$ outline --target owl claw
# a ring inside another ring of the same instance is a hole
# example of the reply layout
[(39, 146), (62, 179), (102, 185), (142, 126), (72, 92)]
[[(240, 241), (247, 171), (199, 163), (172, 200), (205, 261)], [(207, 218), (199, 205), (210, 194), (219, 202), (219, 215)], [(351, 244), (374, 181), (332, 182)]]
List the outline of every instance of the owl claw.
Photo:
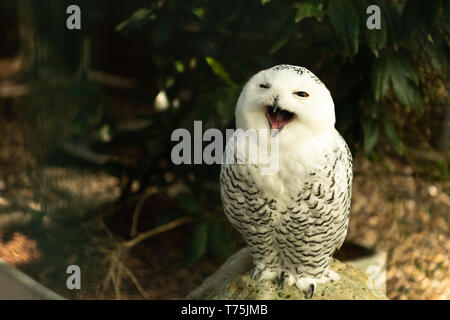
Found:
[(258, 281), (261, 277), (261, 271), (259, 270), (255, 267), (252, 273), (252, 280)]
[(263, 273), (266, 269), (267, 268), (263, 265), (256, 265), (253, 270), (252, 272), (252, 276), (251, 276), (253, 280), (258, 281), (262, 279), (263, 277)]
[(278, 280), (278, 284), (281, 289), (285, 288), (284, 287), (285, 277), (285, 273), (286, 272), (282, 271), (280, 276)]
[(315, 286), (314, 284), (310, 284), (310, 285), (309, 289), (304, 290), (305, 297), (308, 299), (311, 299), (313, 296), (315, 290)]

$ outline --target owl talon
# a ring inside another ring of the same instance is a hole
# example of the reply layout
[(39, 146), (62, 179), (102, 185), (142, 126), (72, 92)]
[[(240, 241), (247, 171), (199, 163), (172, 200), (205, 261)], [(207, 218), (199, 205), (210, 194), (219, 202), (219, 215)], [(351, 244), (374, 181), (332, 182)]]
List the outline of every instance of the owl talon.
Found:
[(307, 299), (311, 299), (313, 297), (315, 289), (315, 285), (314, 284), (310, 284), (310, 285), (309, 289), (304, 290), (305, 298)]
[(257, 281), (261, 280), (263, 275), (263, 272), (265, 269), (266, 268), (260, 265), (259, 266), (255, 266), (255, 267), (252, 272), (252, 276), (251, 276), (253, 280)]
[(261, 278), (261, 272), (256, 268), (255, 268), (252, 273), (252, 277), (251, 275), (252, 280), (257, 281)]
[(281, 291), (284, 287), (285, 277), (285, 273), (286, 272), (282, 271), (280, 276), (278, 280), (278, 284), (281, 289)]

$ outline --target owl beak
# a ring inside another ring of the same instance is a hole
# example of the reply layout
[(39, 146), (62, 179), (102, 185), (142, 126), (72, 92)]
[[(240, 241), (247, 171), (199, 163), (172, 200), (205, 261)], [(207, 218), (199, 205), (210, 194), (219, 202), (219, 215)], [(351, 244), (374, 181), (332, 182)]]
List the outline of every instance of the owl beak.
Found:
[(279, 107), (278, 100), (279, 100), (279, 96), (277, 96), (274, 98), (273, 109), (273, 113), (275, 113)]
[(294, 113), (290, 112), (279, 107), (278, 100), (279, 99), (275, 99), (273, 105), (269, 106), (266, 107), (266, 111), (265, 114), (267, 119), (269, 123), (270, 129), (275, 130), (273, 135), (275, 135), (287, 124), (292, 121), (294, 117)]

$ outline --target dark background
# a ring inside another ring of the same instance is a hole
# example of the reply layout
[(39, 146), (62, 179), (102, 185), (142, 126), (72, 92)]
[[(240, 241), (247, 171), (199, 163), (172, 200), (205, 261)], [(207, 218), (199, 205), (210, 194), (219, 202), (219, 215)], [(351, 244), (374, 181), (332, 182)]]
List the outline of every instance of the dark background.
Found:
[[(219, 165), (173, 165), (170, 159), (171, 134), (175, 128), (193, 129), (193, 120), (202, 120), (204, 128), (234, 128), (234, 106), (243, 84), (258, 70), (282, 63), (304, 66), (317, 75), (331, 91), (336, 106), (337, 128), (347, 141), (355, 158), (353, 207), (348, 240), (388, 251), (387, 294), (392, 299), (448, 299), (450, 243), (448, 225), (450, 203), (448, 174), (450, 121), (448, 90), (450, 3), (442, 0), (374, 1), (329, 0), (289, 1), (238, 0), (134, 1), (64, 1), (3, 0), (0, 5), (0, 236), (0, 257), (66, 297), (86, 299), (109, 298), (164, 298), (183, 297), (223, 263), (226, 258), (243, 244), (224, 217), (220, 203), (218, 184)], [(83, 290), (75, 292), (65, 289), (65, 268), (70, 264), (79, 264), (83, 271)], [(76, 3), (81, 9), (81, 30), (67, 30), (66, 7)], [(366, 7), (375, 3), (381, 8), (381, 30), (368, 30)]]

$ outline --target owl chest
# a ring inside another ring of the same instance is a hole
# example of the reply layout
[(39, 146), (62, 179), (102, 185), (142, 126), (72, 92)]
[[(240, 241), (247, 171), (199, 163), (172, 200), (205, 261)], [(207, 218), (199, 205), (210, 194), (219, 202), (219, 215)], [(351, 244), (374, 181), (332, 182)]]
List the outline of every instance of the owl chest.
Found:
[(289, 232), (289, 227), (295, 225), (303, 223), (309, 224), (313, 223), (331, 211), (338, 212), (342, 201), (338, 199), (344, 195), (344, 191), (342, 187), (341, 179), (332, 170), (322, 170), (318, 171), (300, 172), (296, 175), (292, 174), (287, 177), (283, 174), (279, 174), (268, 176), (262, 176), (248, 171), (248, 186), (260, 191), (254, 195), (252, 199), (247, 198), (243, 198), (250, 210), (246, 211), (248, 215), (258, 217), (267, 217), (271, 227), (280, 226), (283, 232)]

